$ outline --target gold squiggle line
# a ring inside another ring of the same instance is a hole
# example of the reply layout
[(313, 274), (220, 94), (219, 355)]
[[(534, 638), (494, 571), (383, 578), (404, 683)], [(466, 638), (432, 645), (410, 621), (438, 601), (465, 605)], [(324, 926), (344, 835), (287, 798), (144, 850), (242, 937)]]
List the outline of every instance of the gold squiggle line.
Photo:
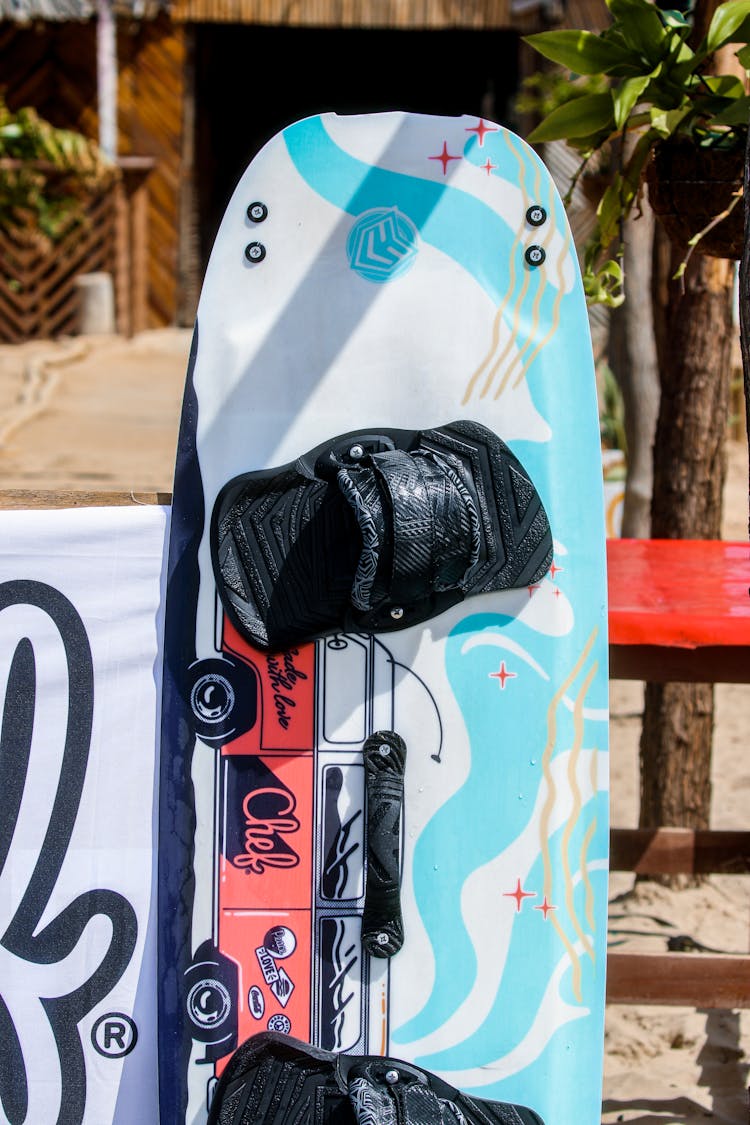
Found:
[[(535, 337), (539, 326), (541, 302), (548, 285), (547, 274), (543, 273), (533, 304), (531, 323), (532, 327), (521, 350), (514, 357), (504, 375), (500, 385), (494, 396), (496, 400), (502, 395), (513, 373), (520, 363), (523, 372), (523, 358), (530, 348)], [(556, 232), (554, 224), (550, 223), (541, 246), (546, 250), (552, 241)], [(535, 199), (539, 199), (541, 192), (541, 170), (537, 167), (537, 174), (535, 179), (534, 190)], [(553, 212), (553, 200), (551, 186), (546, 201), (547, 210), (550, 217)]]
[[(480, 398), (484, 398), (491, 387), (498, 369), (507, 356), (517, 336), (521, 311), (529, 282), (529, 272), (527, 271), (520, 293), (516, 300), (513, 311), (513, 329), (501, 353), (492, 366), (480, 394)], [(527, 169), (522, 153), (515, 148), (509, 133), (505, 133), (506, 144), (517, 160), (519, 169), (519, 178), (518, 187), (524, 203), (528, 203), (529, 198), (526, 186)], [(511, 268), (515, 286), (517, 249), (521, 246), (521, 236), (519, 235), (514, 242), (511, 257)], [(509, 297), (513, 290), (509, 289)]]
[(506, 359), (515, 341), (518, 334), (521, 312), (530, 282), (530, 273), (527, 271), (524, 277), (523, 284), (513, 310), (513, 326), (512, 331), (501, 353), (493, 364), (479, 397), (484, 398), (490, 389), (498, 371)]
[(594, 898), (593, 887), (588, 872), (588, 850), (596, 828), (597, 821), (595, 816), (590, 823), (583, 840), (581, 852), (580, 865), (585, 891), (585, 911), (586, 919), (592, 932), (595, 928), (594, 909)]
[(534, 351), (529, 357), (514, 384), (514, 390), (526, 376), (540, 351), (546, 346), (556, 333), (559, 327), (561, 318), (561, 306), (564, 293), (563, 287), (564, 281), (564, 264), (571, 250), (571, 235), (569, 227), (566, 232), (564, 245), (558, 263), (558, 286), (552, 313), (552, 323), (547, 334), (538, 344)]
[[(540, 848), (544, 871), (543, 889), (548, 901), (551, 894), (552, 882), (552, 869), (549, 842), (549, 824), (556, 798), (556, 791), (550, 767), (551, 758), (557, 739), (557, 729), (556, 710), (568, 689), (578, 675), (592, 647), (598, 632), (598, 627), (594, 627), (571, 671), (554, 694), (547, 711), (547, 739), (542, 758), (542, 773), (548, 788), (547, 798), (542, 809), (540, 820)], [(556, 927), (558, 933), (569, 956), (573, 973), (574, 996), (581, 1000), (580, 975), (580, 964), (576, 953), (567, 936)]]
[(584, 731), (583, 704), (598, 668), (598, 661), (595, 661), (588, 672), (575, 701), (573, 714), (574, 730), (574, 737), (568, 762), (567, 776), (573, 799), (571, 813), (563, 833), (562, 842), (562, 863), (564, 878), (566, 906), (574, 929), (582, 943), (586, 954), (594, 961), (594, 951), (578, 919), (574, 904), (574, 889), (569, 859), (570, 839), (583, 804), (580, 789), (575, 775), (583, 743)]
[[(500, 332), (503, 321), (503, 315), (512, 295), (516, 282), (516, 248), (522, 239), (519, 234), (514, 241), (510, 258), (511, 266), (509, 283), (502, 301), (495, 315), (493, 324), (491, 345), (488, 352), (476, 370), (471, 376), (462, 400), (462, 404), (466, 404), (473, 393), (480, 375), (490, 362), (495, 351), (499, 344)], [(518, 158), (517, 154), (510, 144), (508, 131), (503, 129), (503, 139), (514, 155)], [(526, 174), (524, 165), (519, 161), (520, 169), (519, 181), (522, 186)]]
[(491, 360), (494, 353), (499, 345), (500, 331), (503, 321), (503, 315), (515, 287), (516, 269), (516, 255), (511, 253), (511, 267), (509, 284), (504, 297), (495, 315), (493, 323), (491, 343), (487, 354), (471, 377), (468, 384), (461, 403), (466, 404), (472, 395), (479, 377)]

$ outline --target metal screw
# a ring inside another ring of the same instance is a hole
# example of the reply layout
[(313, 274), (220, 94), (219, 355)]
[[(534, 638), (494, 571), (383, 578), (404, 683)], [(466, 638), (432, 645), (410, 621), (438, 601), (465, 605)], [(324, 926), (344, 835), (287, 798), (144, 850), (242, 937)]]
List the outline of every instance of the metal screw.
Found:
[(380, 744), (378, 748), (379, 754), (384, 757), (389, 756), (391, 749), (388, 744)]
[(262, 243), (258, 242), (252, 242), (245, 247), (245, 256), (247, 260), (253, 263), (261, 262), (266, 257), (266, 250)]
[(268, 208), (261, 202), (257, 201), (250, 204), (247, 209), (247, 214), (249, 219), (254, 222), (257, 223), (264, 221), (268, 215)]
[(376, 939), (375, 939), (378, 945), (383, 946), (387, 945), (389, 942), (389, 938), (388, 934), (384, 932), (377, 933)]
[(527, 209), (526, 216), (527, 222), (532, 226), (537, 227), (543, 225), (547, 218), (547, 214), (545, 209), (538, 205), (532, 205)]
[(386, 1082), (391, 1085), (398, 1083), (399, 1079), (399, 1072), (396, 1070), (388, 1070), (384, 1076)]
[(395, 620), (399, 620), (403, 617), (404, 613), (403, 608), (399, 607), (394, 607), (390, 612), (390, 616)]
[(355, 444), (350, 448), (349, 453), (350, 457), (354, 460), (360, 460), (364, 455), (364, 447), (360, 444)]
[(538, 267), (543, 263), (546, 257), (546, 252), (541, 246), (535, 245), (530, 245), (525, 252), (525, 259), (528, 264), (533, 267)]

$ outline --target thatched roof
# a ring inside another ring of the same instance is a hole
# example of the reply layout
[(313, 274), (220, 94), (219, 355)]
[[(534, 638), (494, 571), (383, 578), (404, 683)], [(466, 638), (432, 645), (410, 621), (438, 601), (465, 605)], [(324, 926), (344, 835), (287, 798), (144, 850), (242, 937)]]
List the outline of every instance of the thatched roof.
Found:
[[(87, 21), (97, 15), (97, 0), (0, 0), (0, 21), (7, 20), (23, 23), (38, 21)], [(111, 0), (114, 15), (141, 20), (154, 18), (160, 10), (166, 10), (169, 5), (168, 0)]]

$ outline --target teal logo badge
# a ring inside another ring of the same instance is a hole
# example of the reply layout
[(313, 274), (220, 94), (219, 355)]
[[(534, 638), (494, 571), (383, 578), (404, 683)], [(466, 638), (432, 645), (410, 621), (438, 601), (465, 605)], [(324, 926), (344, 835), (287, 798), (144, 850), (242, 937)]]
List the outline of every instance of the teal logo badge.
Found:
[(418, 248), (418, 234), (415, 226), (408, 217), (394, 207), (369, 210), (360, 215), (349, 234), (346, 247), (350, 265), (354, 271), (367, 280), (378, 283), (390, 281), (408, 271), (414, 262)]

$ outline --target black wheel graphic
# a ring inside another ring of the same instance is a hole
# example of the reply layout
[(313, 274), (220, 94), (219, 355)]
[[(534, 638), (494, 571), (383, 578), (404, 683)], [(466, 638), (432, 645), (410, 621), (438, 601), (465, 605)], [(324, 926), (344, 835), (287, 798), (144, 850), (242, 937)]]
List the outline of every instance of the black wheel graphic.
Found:
[(185, 1011), (193, 1038), (206, 1045), (206, 1056), (219, 1058), (235, 1047), (238, 1034), (237, 1003), (238, 974), (236, 965), (216, 949), (211, 942), (204, 942), (197, 951), (194, 959), (184, 976)]
[(223, 745), (251, 729), (256, 722), (258, 707), (258, 676), (250, 666), (224, 658), (201, 660), (191, 667), (188, 690), (188, 699), (195, 733), (200, 739), (213, 745)]

